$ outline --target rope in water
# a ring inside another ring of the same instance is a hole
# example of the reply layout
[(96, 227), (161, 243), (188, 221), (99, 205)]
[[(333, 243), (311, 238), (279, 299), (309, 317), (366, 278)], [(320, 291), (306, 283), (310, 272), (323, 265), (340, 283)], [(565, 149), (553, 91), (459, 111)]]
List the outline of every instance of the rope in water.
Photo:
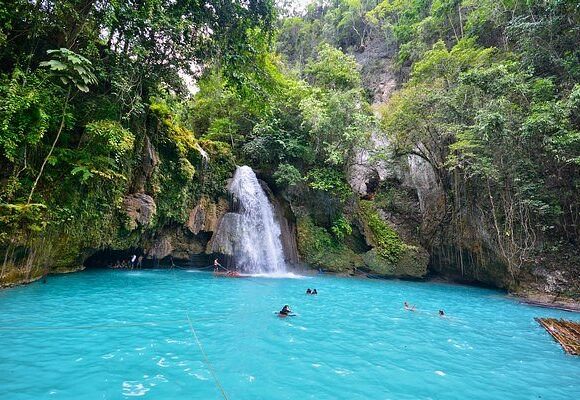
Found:
[(228, 397), (223, 387), (220, 382), (214, 369), (200, 341), (199, 340), (190, 318), (189, 314), (186, 310), (186, 315), (188, 320), (190, 329), (195, 340), (204, 358), (204, 363), (205, 363), (213, 378), (224, 399), (228, 400)]
[[(197, 335), (192, 323), (189, 313), (188, 309), (186, 307), (185, 312), (192, 336), (193, 336), (197, 344), (199, 349), (203, 356), (204, 362), (209, 371), (212, 376), (216, 386), (225, 400), (229, 400), (224, 388), (218, 378), (214, 368), (209, 359)], [(175, 271), (172, 271), (172, 276), (177, 283), (177, 277)]]

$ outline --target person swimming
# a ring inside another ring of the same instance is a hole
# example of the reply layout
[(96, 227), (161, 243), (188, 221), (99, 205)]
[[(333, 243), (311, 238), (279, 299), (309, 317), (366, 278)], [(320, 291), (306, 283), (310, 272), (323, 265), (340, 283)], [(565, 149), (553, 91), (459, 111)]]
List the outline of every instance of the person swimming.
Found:
[(312, 291), (309, 287), (306, 291), (307, 296), (308, 295), (312, 294)]
[(438, 311), (439, 316), (445, 316), (445, 312), (443, 310), (439, 310), (439, 313)]
[(411, 311), (415, 311), (415, 305), (409, 306), (409, 305), (405, 300), (404, 305), (405, 310)]
[(311, 293), (313, 295), (317, 295), (318, 294), (317, 289), (313, 289)]
[(278, 316), (280, 317), (284, 317), (292, 315), (292, 311), (289, 307), (288, 305), (284, 305), (284, 307), (279, 311)]

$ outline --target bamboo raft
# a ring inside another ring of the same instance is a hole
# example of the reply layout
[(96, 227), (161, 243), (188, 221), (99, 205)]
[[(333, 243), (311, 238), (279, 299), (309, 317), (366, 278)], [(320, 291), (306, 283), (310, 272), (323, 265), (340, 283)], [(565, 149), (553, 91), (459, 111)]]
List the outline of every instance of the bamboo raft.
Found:
[(553, 338), (557, 341), (568, 354), (575, 355), (580, 355), (580, 323), (569, 321), (562, 319), (559, 320), (554, 318), (534, 318), (538, 323), (545, 328), (547, 332), (551, 334)]

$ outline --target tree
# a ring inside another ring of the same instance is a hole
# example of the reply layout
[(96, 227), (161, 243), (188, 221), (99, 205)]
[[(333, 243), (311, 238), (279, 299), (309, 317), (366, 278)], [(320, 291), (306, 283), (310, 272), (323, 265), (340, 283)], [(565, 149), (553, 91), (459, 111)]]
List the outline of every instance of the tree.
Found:
[(40, 64), (43, 67), (48, 67), (53, 75), (58, 78), (67, 88), (67, 93), (63, 105), (61, 121), (54, 140), (47, 155), (41, 165), (39, 171), (28, 196), (27, 204), (30, 204), (32, 197), (46, 165), (53, 152), (65, 125), (66, 114), (72, 90), (77, 89), (83, 92), (89, 92), (88, 85), (98, 83), (93, 71), (91, 62), (85, 58), (67, 49), (47, 50), (48, 55), (52, 54), (54, 58)]

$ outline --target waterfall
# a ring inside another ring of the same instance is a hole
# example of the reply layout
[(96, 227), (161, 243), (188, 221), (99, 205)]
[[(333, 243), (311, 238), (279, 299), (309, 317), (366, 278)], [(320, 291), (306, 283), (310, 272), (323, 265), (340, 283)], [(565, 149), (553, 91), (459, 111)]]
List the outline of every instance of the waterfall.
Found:
[(274, 217), (273, 209), (253, 170), (247, 166), (242, 166), (237, 169), (228, 189), (232, 196), (237, 212), (225, 214), (216, 233), (217, 238), (213, 245), (214, 250), (226, 254), (231, 254), (235, 267), (244, 272), (253, 273), (286, 273), (286, 268), (281, 238), (281, 229)]

